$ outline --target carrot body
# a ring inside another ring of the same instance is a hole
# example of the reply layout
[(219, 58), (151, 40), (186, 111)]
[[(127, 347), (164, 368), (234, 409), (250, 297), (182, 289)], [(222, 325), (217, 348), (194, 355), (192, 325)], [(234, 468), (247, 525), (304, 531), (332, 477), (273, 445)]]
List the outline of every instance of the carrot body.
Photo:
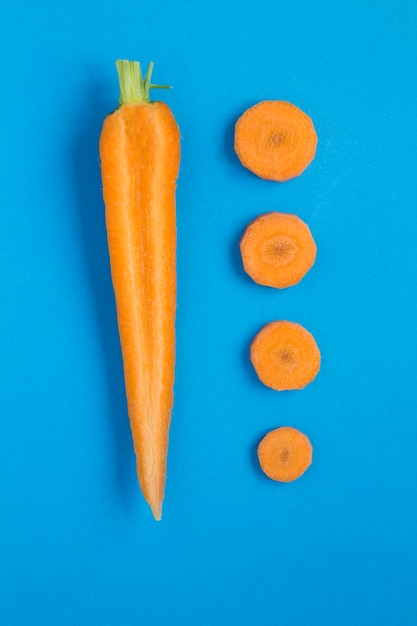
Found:
[(317, 143), (317, 136), (311, 118), (295, 105), (285, 101), (265, 100), (247, 109), (238, 120), (235, 127), (235, 150), (242, 164), (255, 174), (264, 179), (283, 182), (300, 175), (312, 161), (315, 155)]
[[(114, 289), (123, 362), (128, 410), (137, 462), (137, 474), (142, 491), (156, 519), (161, 519), (166, 476), (168, 437), (173, 401), (175, 361), (176, 265), (176, 225), (175, 192), (180, 160), (180, 136), (178, 126), (168, 106), (161, 102), (150, 102), (139, 93), (135, 102), (122, 102), (119, 108), (105, 119), (100, 139), (100, 149), (103, 189), (112, 280)], [(127, 62), (118, 66), (122, 92), (131, 89), (132, 72), (143, 88), (142, 78), (138, 79), (135, 68)], [(141, 90), (133, 88), (133, 93)]]
[(320, 368), (320, 352), (311, 333), (299, 324), (288, 321), (275, 321), (267, 324), (262, 328), (251, 343), (250, 352), (251, 361), (260, 380), (267, 386), (278, 391), (301, 389), (311, 382), (317, 374)]
[(271, 212), (258, 217), (249, 224), (245, 231), (240, 243), (240, 247), (244, 269), (253, 279), (257, 284), (278, 288), (285, 288), (297, 284), (314, 264), (316, 253), (316, 245), (308, 227), (302, 220), (295, 215), (275, 212)]
[(267, 476), (274, 480), (282, 482), (290, 482), (300, 477), (312, 463), (312, 446), (307, 436), (298, 430), (292, 427), (281, 427), (271, 431), (263, 438), (258, 447), (258, 458), (262, 469)]

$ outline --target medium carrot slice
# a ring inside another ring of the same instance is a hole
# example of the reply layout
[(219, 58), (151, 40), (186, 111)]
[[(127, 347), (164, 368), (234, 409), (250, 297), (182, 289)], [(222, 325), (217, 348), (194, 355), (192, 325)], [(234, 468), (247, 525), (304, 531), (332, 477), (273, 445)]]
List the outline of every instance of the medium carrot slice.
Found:
[(271, 212), (258, 217), (249, 224), (245, 231), (240, 243), (240, 247), (244, 269), (257, 284), (278, 288), (285, 288), (297, 284), (314, 264), (316, 256), (316, 245), (308, 226), (296, 215), (275, 212)]
[(260, 380), (267, 386), (278, 391), (302, 389), (315, 378), (320, 368), (320, 352), (312, 334), (299, 324), (289, 321), (275, 321), (267, 324), (262, 328), (251, 343), (250, 352), (250, 359)]
[(312, 462), (312, 456), (313, 448), (307, 436), (297, 429), (288, 426), (284, 426), (271, 431), (263, 438), (258, 447), (258, 458), (262, 469), (267, 476), (273, 480), (283, 482), (290, 482), (295, 480), (301, 476), (308, 468)]
[(264, 179), (283, 182), (298, 176), (304, 171), (314, 158), (317, 145), (317, 135), (311, 118), (295, 105), (285, 101), (265, 100), (247, 109), (238, 120), (235, 126), (235, 139), (234, 144), (235, 150), (242, 164), (255, 174)]
[(138, 62), (117, 61), (120, 86), (120, 107), (105, 119), (100, 139), (101, 166), (109, 252), (123, 362), (128, 409), (137, 463), (137, 474), (142, 491), (157, 521), (161, 518), (166, 476), (168, 437), (172, 409), (175, 362), (176, 258), (176, 235), (175, 192), (180, 160), (180, 133), (172, 112), (165, 103), (150, 101), (149, 94), (152, 64), (143, 80)]

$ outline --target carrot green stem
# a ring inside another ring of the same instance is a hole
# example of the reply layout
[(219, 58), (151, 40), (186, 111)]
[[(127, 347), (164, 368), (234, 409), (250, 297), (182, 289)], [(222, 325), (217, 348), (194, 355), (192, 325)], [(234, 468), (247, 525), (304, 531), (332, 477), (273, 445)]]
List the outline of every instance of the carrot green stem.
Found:
[(151, 102), (149, 93), (151, 88), (165, 88), (169, 90), (170, 86), (151, 84), (151, 77), (153, 69), (153, 62), (149, 63), (145, 77), (143, 77), (140, 65), (137, 61), (121, 60), (117, 60), (116, 64), (119, 80), (120, 89), (119, 106), (126, 104), (137, 103), (147, 103)]

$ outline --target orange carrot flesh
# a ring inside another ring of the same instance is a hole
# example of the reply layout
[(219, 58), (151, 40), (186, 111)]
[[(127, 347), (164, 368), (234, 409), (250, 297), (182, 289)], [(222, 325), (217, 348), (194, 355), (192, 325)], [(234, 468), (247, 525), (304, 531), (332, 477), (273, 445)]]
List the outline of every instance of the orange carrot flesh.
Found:
[(313, 449), (311, 443), (306, 435), (300, 431), (292, 427), (281, 427), (271, 431), (263, 438), (258, 447), (257, 453), (261, 468), (267, 476), (273, 480), (283, 482), (291, 482), (299, 478), (308, 468), (312, 462), (312, 457)]
[(257, 283), (261, 285), (278, 288), (285, 288), (297, 284), (314, 264), (316, 256), (316, 245), (308, 227), (300, 218), (295, 215), (275, 212), (271, 212), (258, 217), (249, 224), (245, 231), (240, 243), (240, 248), (244, 270)]
[(234, 144), (235, 150), (242, 164), (256, 175), (264, 179), (283, 182), (298, 176), (304, 171), (314, 158), (317, 145), (317, 135), (311, 118), (295, 105), (285, 101), (265, 100), (247, 109), (238, 120), (235, 126), (235, 139)]
[(311, 333), (298, 323), (287, 321), (275, 321), (267, 324), (262, 328), (251, 343), (250, 352), (250, 358), (258, 377), (264, 385), (278, 391), (302, 389), (315, 378), (320, 368), (320, 351)]
[(175, 194), (180, 158), (180, 133), (172, 112), (163, 102), (150, 102), (148, 97), (151, 67), (143, 81), (138, 63), (123, 61), (118, 63), (121, 97), (119, 108), (105, 119), (100, 139), (100, 154), (111, 272), (116, 304), (118, 325), (123, 362), (128, 411), (136, 456), (138, 480), (144, 496), (157, 520), (161, 519), (165, 485), (169, 427), (172, 413), (175, 364), (176, 263), (176, 219)]

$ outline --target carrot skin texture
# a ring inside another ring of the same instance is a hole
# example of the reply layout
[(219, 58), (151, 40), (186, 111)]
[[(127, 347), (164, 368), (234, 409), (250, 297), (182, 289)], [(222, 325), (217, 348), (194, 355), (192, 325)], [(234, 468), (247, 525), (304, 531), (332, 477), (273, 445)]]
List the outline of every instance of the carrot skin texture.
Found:
[(144, 496), (157, 520), (161, 519), (166, 477), (168, 437), (172, 409), (175, 368), (176, 260), (176, 220), (175, 193), (180, 161), (180, 133), (174, 117), (168, 106), (161, 102), (141, 102), (122, 105), (105, 119), (100, 139), (100, 151), (106, 223), (112, 279), (115, 296), (119, 332), (123, 361), (127, 402), (136, 458), (138, 479)]

